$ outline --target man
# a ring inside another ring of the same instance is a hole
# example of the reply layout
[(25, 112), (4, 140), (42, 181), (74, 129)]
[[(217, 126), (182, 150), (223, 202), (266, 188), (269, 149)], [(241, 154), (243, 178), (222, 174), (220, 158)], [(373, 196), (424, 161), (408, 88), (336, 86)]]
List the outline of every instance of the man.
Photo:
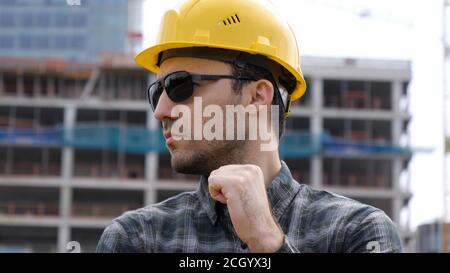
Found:
[[(401, 252), (401, 244), (393, 223), (382, 211), (347, 198), (323, 191), (313, 189), (294, 180), (287, 165), (280, 160), (277, 149), (262, 149), (263, 137), (249, 140), (252, 122), (245, 123), (244, 140), (219, 138), (229, 132), (216, 133), (217, 138), (209, 139), (194, 137), (208, 122), (208, 118), (195, 119), (192, 114), (200, 107), (214, 105), (223, 110), (229, 106), (258, 107), (256, 111), (245, 112), (245, 118), (257, 116), (259, 127), (267, 121), (271, 128), (270, 137), (281, 136), (291, 102), (304, 94), (306, 85), (301, 72), (296, 41), (290, 28), (266, 1), (248, 0), (217, 1), (213, 0), (189, 0), (175, 10), (170, 10), (164, 15), (157, 44), (141, 52), (136, 58), (137, 63), (157, 74), (157, 80), (147, 90), (155, 118), (162, 123), (173, 167), (177, 172), (201, 175), (197, 191), (183, 193), (160, 203), (126, 213), (113, 221), (105, 230), (98, 244), (97, 252), (374, 252)], [(227, 125), (223, 127), (234, 135), (238, 129)], [(271, 119), (260, 121), (269, 111)], [(174, 129), (185, 129), (194, 127), (194, 132)], [(232, 121), (240, 120), (233, 116)]]

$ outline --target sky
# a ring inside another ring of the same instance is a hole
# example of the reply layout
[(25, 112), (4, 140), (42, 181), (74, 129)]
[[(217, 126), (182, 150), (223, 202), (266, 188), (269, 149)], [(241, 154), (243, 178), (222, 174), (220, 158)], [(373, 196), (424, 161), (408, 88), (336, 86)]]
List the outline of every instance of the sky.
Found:
[[(410, 60), (412, 64), (412, 80), (409, 87), (410, 96), (409, 100), (412, 119), (409, 127), (411, 146), (422, 148), (433, 148), (432, 152), (416, 154), (411, 161), (409, 167), (411, 178), (410, 189), (413, 195), (409, 205), (411, 215), (410, 225), (414, 230), (417, 225), (441, 219), (443, 211), (443, 129), (442, 77), (443, 53), (441, 40), (442, 34), (442, 0), (288, 0), (271, 0), (286, 17), (296, 35), (302, 56), (315, 56)], [(170, 0), (160, 1), (146, 0), (144, 4), (143, 24), (144, 28), (144, 47), (152, 45), (155, 41), (160, 21), (164, 11), (179, 4), (181, 0)], [(407, 210), (402, 212), (405, 220)]]

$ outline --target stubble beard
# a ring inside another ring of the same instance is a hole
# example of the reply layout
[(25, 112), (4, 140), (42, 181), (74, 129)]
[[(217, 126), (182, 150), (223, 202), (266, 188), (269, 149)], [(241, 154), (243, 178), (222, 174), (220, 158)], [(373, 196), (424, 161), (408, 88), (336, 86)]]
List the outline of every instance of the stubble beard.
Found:
[[(214, 170), (222, 166), (230, 164), (243, 164), (246, 156), (246, 141), (241, 140), (231, 141), (219, 141), (215, 140), (213, 141), (191, 141), (194, 142), (198, 142), (193, 145), (185, 145), (188, 147), (192, 147), (191, 149), (180, 149), (174, 148), (171, 152), (171, 164), (173, 169), (177, 172), (186, 174), (203, 175), (209, 175)], [(192, 148), (197, 147), (197, 149), (192, 149)]]

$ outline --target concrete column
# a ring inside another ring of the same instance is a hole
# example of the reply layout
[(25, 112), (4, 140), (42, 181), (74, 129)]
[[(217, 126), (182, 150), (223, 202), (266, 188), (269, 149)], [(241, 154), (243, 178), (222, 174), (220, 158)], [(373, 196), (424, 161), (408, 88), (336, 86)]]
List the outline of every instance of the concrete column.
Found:
[[(146, 153), (145, 168), (145, 177), (146, 181), (145, 194), (145, 205), (156, 203), (157, 198), (156, 197), (156, 185), (158, 178), (158, 153), (156, 152)], [(158, 130), (158, 121), (153, 117), (153, 112), (149, 109), (147, 112), (147, 128), (150, 130)]]
[(399, 80), (398, 80), (391, 83), (391, 99), (392, 111), (397, 112), (401, 111), (400, 110), (400, 106), (399, 104), (402, 94), (402, 82)]
[(392, 174), (393, 190), (396, 192), (392, 201), (392, 219), (396, 224), (400, 224), (400, 212), (403, 206), (403, 198), (399, 183), (400, 175), (402, 168), (402, 162), (401, 160), (397, 158), (393, 160), (392, 169)]
[[(72, 190), (70, 184), (72, 177), (73, 173), (72, 173), (74, 165), (73, 163), (74, 159), (74, 153), (73, 148), (67, 147), (63, 147), (62, 154), (62, 181), (63, 185), (60, 190), (60, 203), (59, 207), (60, 211), (60, 218), (61, 220), (58, 231), (58, 252), (66, 252), (66, 246), (70, 239), (70, 228), (69, 221), (71, 216), (72, 204)], [(74, 127), (76, 119), (76, 110), (73, 106), (69, 106), (65, 108), (64, 115), (64, 127), (67, 134), (68, 130)]]
[[(408, 230), (411, 226), (411, 210), (409, 209), (407, 211), (406, 228), (407, 226)], [(408, 171), (407, 174), (406, 183), (406, 187), (409, 191), (410, 188), (411, 180), (411, 172)], [(408, 202), (407, 206), (409, 207), (410, 205)]]
[(158, 154), (156, 153), (148, 153), (146, 156), (145, 175), (147, 184), (145, 188), (146, 189), (145, 194), (145, 205), (148, 205), (156, 203), (157, 198), (156, 197), (156, 185), (157, 181), (158, 159)]
[[(323, 130), (323, 119), (321, 115), (322, 110), (323, 94), (323, 80), (319, 78), (312, 78), (312, 90), (308, 91), (313, 93), (311, 93), (311, 105), (313, 114), (310, 119), (311, 133), (313, 136), (315, 145), (321, 145), (319, 137)], [(314, 154), (311, 160), (310, 171), (311, 174), (310, 179), (311, 179), (310, 183), (312, 187), (316, 188), (320, 188), (323, 186), (322, 177), (322, 157), (318, 154)]]
[[(395, 196), (392, 201), (392, 220), (399, 225), (400, 221), (400, 211), (403, 205), (403, 198), (401, 192), (400, 180), (400, 176), (403, 166), (403, 159), (399, 156), (395, 156), (392, 163), (392, 188), (395, 192)], [(396, 81), (392, 83), (391, 101), (392, 103), (392, 110), (395, 114), (391, 124), (392, 142), (395, 145), (399, 145), (402, 132), (402, 122), (401, 118), (398, 114), (400, 113), (400, 107), (399, 102), (401, 97), (402, 91), (402, 81)]]
[(60, 216), (61, 222), (58, 228), (58, 235), (57, 246), (58, 252), (62, 253), (66, 253), (66, 246), (70, 239), (71, 235), (69, 221), (70, 216), (72, 191), (69, 185), (63, 185), (60, 189), (60, 203), (59, 207), (60, 209)]
[[(62, 173), (63, 177), (65, 183), (70, 183), (70, 179), (72, 178), (73, 162), (73, 148), (65, 146), (63, 149), (62, 167), (63, 167)], [(76, 111), (75, 107), (71, 106), (69, 106), (65, 108), (64, 117), (64, 125), (65, 133), (67, 134), (75, 127), (76, 115)], [(66, 136), (70, 137), (72, 136), (68, 135)]]

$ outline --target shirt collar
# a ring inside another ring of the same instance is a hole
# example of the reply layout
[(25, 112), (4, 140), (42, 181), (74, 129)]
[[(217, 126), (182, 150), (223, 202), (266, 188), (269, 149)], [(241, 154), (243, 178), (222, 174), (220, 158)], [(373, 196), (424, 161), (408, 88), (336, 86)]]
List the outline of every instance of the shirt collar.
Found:
[[(277, 176), (272, 181), (267, 190), (268, 198), (271, 205), (274, 216), (279, 221), (284, 212), (301, 188), (300, 184), (294, 180), (288, 167), (283, 160), (281, 163), (281, 169)], [(214, 225), (217, 224), (219, 204), (210, 196), (208, 188), (208, 176), (201, 176), (199, 185), (197, 189), (197, 193), (202, 207)]]
[(215, 225), (218, 219), (217, 214), (217, 208), (216, 201), (210, 196), (208, 186), (208, 177), (210, 176), (201, 176), (199, 185), (197, 189), (197, 194), (199, 198), (202, 207), (206, 212), (208, 216), (214, 225)]

